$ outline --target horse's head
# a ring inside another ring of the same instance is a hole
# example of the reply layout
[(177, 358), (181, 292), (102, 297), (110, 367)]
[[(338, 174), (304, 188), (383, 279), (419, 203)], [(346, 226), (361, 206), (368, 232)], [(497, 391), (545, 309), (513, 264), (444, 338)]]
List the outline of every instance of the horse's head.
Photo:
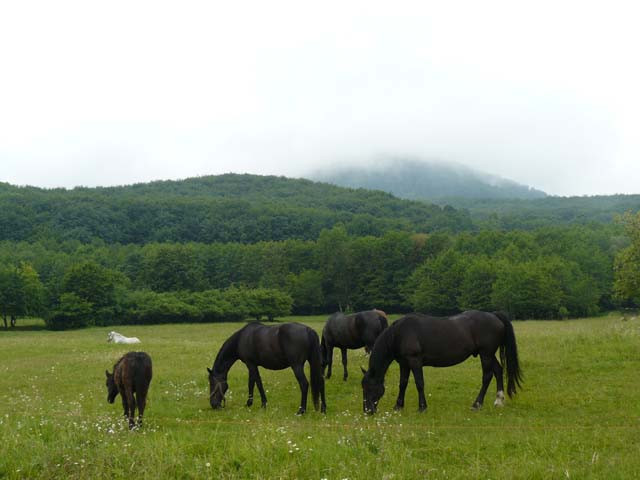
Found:
[(366, 414), (375, 414), (379, 400), (384, 394), (385, 391), (384, 382), (375, 380), (369, 372), (361, 368), (364, 375), (362, 380), (363, 396), (363, 409)]
[(116, 397), (118, 393), (118, 390), (115, 382), (113, 373), (109, 373), (107, 369), (105, 372), (106, 376), (106, 386), (108, 391), (108, 395), (107, 400), (110, 403), (114, 403)]
[(224, 395), (228, 389), (228, 384), (226, 380), (220, 376), (216, 376), (211, 369), (207, 368), (209, 381), (210, 391), (210, 397), (209, 397), (211, 408), (216, 409), (221, 408), (225, 403), (225, 399)]

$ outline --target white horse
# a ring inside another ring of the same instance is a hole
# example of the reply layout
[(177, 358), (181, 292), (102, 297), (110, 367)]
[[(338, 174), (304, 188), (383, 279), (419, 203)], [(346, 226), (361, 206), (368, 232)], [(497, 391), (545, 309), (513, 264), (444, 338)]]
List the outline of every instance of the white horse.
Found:
[(108, 342), (120, 344), (131, 344), (142, 343), (137, 337), (127, 337), (118, 333), (114, 331), (110, 331), (108, 335)]

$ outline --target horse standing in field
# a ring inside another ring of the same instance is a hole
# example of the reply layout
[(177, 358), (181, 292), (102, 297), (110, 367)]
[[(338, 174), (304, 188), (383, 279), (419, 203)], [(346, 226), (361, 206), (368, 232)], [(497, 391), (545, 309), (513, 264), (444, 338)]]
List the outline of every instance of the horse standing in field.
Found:
[(323, 370), (327, 368), (326, 379), (330, 378), (332, 373), (333, 347), (340, 348), (342, 355), (343, 373), (343, 380), (347, 380), (348, 375), (347, 366), (347, 349), (356, 349), (364, 347), (366, 352), (370, 352), (377, 338), (388, 325), (386, 314), (380, 310), (375, 309), (349, 315), (345, 315), (338, 311), (329, 317), (323, 329), (321, 342), (323, 357)]
[(138, 425), (142, 425), (142, 419), (146, 405), (147, 394), (152, 377), (152, 361), (148, 354), (144, 352), (129, 352), (119, 359), (113, 369), (113, 373), (106, 372), (106, 384), (108, 391), (108, 403), (114, 403), (116, 395), (120, 394), (122, 398), (122, 402), (124, 410), (124, 414), (128, 419), (130, 429), (134, 428), (135, 424), (134, 420), (136, 404), (138, 409)]
[(286, 323), (273, 326), (265, 326), (258, 322), (252, 322), (242, 328), (225, 341), (218, 353), (211, 369), (207, 368), (209, 374), (210, 396), (210, 406), (215, 409), (222, 407), (228, 386), (227, 379), (228, 371), (237, 360), (241, 360), (247, 366), (249, 373), (249, 393), (246, 405), (250, 407), (253, 403), (254, 384), (257, 385), (261, 397), (262, 407), (266, 407), (267, 401), (258, 368), (259, 366), (272, 370), (280, 370), (291, 367), (299, 384), (301, 392), (301, 401), (297, 414), (305, 414), (309, 384), (304, 372), (304, 365), (307, 360), (310, 365), (310, 382), (314, 408), (318, 410), (320, 397), (322, 414), (326, 412), (324, 381), (322, 374), (322, 358), (317, 334), (313, 329), (298, 323)]
[[(400, 377), (399, 392), (395, 407), (400, 410), (404, 405), (404, 398), (410, 371), (413, 375), (418, 393), (419, 410), (424, 411), (427, 407), (424, 391), (422, 366), (446, 367), (461, 363), (470, 356), (480, 356), (482, 368), (482, 387), (471, 408), (478, 409), (482, 406), (487, 389), (494, 375), (498, 386), (494, 406), (502, 406), (504, 402), (503, 367), (506, 363), (507, 379), (507, 392), (510, 398), (516, 393), (516, 389), (521, 386), (522, 374), (519, 364), (515, 334), (511, 322), (505, 314), (498, 312), (467, 311), (451, 317), (432, 317), (414, 312), (401, 318), (379, 336), (371, 353), (368, 372), (363, 369), (363, 408), (366, 413), (375, 413), (378, 401), (385, 392), (384, 378), (391, 362), (396, 359), (400, 366)], [(495, 356), (499, 348), (501, 363)]]

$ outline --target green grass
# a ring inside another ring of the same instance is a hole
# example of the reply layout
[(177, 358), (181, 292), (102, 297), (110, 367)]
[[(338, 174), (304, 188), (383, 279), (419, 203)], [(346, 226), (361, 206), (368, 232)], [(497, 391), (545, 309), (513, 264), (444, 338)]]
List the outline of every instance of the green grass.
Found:
[[(349, 352), (349, 381), (342, 382), (339, 352), (335, 350), (333, 378), (327, 382), (327, 416), (311, 410), (303, 417), (295, 416), (300, 393), (291, 371), (261, 371), (269, 402), (268, 409), (246, 408), (247, 370), (240, 362), (230, 372), (226, 409), (214, 411), (209, 407), (206, 371), (222, 342), (241, 324), (126, 326), (116, 328), (121, 334), (140, 337), (143, 342), (138, 348), (150, 353), (155, 366), (144, 427), (140, 431), (128, 432), (119, 399), (114, 405), (107, 404), (104, 371), (131, 348), (106, 343), (108, 327), (65, 332), (42, 331), (35, 320), (15, 331), (0, 330), (0, 478), (297, 478), (326, 479), (487, 478), (640, 478), (640, 320), (623, 321), (619, 316), (612, 316), (560, 322), (514, 322), (525, 379), (524, 389), (502, 409), (492, 407), (496, 384), (491, 385), (483, 410), (476, 412), (469, 410), (480, 386), (481, 371), (477, 358), (447, 369), (424, 368), (429, 406), (425, 414), (417, 414), (417, 398), (412, 378), (403, 413), (392, 412), (397, 392), (398, 366), (393, 364), (386, 378), (387, 391), (375, 417), (363, 416), (359, 366), (368, 362), (362, 351)], [(298, 318), (320, 331), (326, 317)]]

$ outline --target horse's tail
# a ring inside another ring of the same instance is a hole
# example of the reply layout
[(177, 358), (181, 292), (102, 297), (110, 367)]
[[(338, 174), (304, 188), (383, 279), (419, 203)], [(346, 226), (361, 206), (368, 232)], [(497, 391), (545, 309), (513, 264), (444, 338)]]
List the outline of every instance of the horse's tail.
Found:
[(521, 385), (523, 378), (522, 371), (519, 364), (516, 340), (514, 330), (511, 322), (507, 315), (503, 312), (493, 312), (503, 323), (505, 328), (505, 333), (502, 344), (500, 346), (500, 350), (501, 364), (506, 365), (507, 379), (507, 393), (511, 398), (516, 392), (517, 388), (522, 388)]
[(323, 362), (322, 350), (321, 349), (317, 333), (314, 330), (310, 329), (308, 334), (310, 346), (308, 359), (310, 366), (310, 380), (312, 397), (315, 409), (318, 410), (320, 406), (319, 401), (321, 395), (324, 403), (324, 393)]
[(388, 328), (388, 320), (387, 316), (385, 312), (377, 309), (373, 310), (378, 314), (378, 316), (381, 328), (381, 331), (387, 328)]

